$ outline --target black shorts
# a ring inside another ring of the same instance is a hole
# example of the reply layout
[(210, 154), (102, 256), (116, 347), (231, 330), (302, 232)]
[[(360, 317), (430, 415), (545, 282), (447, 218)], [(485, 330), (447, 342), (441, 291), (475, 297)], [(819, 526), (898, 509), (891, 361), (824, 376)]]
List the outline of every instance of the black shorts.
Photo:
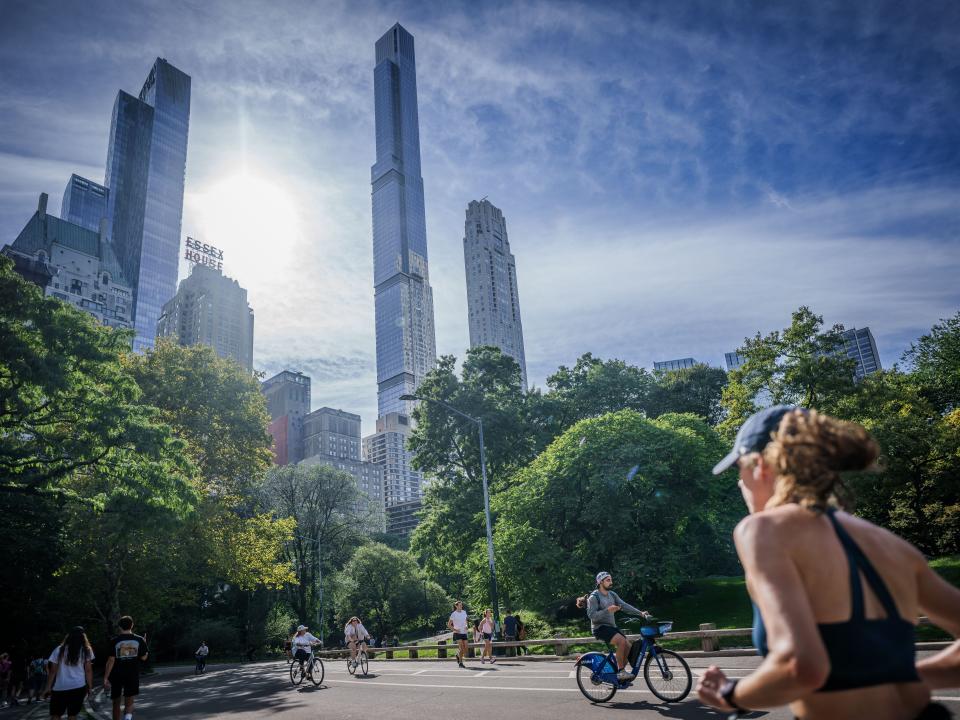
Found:
[(79, 714), (82, 709), (87, 690), (86, 686), (81, 687), (69, 690), (61, 691), (53, 691), (51, 695), (49, 714), (53, 717), (60, 717), (65, 713), (70, 716), (75, 716)]
[(622, 630), (621, 630), (615, 626), (605, 625), (599, 625), (594, 631), (594, 637), (607, 643), (611, 643), (613, 638), (618, 634), (622, 635), (626, 637)]
[(295, 651), (294, 656), (295, 659), (301, 662), (307, 661), (310, 657), (310, 652), (302, 647)]
[(461, 633), (453, 632), (453, 641), (467, 641), (469, 636), (465, 633)]
[(110, 675), (111, 691), (111, 699), (115, 700), (121, 697), (132, 697), (139, 694), (139, 686), (140, 678), (138, 672), (128, 672), (118, 673), (115, 671)]
[(482, 633), (483, 638), (486, 642), (492, 640), (492, 633)]

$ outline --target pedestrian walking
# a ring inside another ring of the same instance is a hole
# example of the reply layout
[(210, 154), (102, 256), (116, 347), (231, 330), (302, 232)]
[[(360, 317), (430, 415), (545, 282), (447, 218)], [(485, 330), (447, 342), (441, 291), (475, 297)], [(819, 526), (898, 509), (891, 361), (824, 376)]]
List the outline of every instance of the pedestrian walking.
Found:
[(148, 648), (145, 638), (133, 633), (134, 623), (130, 616), (122, 616), (118, 624), (120, 632), (110, 640), (111, 655), (107, 659), (104, 675), (104, 689), (110, 691), (113, 707), (113, 720), (121, 720), (121, 696), (123, 699), (123, 720), (132, 720), (136, 699), (139, 694), (140, 672), (140, 664), (148, 658)]
[(35, 701), (40, 702), (42, 697), (47, 678), (47, 662), (46, 657), (39, 656), (30, 661), (28, 669), (28, 703)]
[(70, 630), (60, 645), (54, 649), (48, 659), (49, 664), (49, 672), (43, 697), (50, 697), (50, 718), (61, 718), (64, 713), (72, 720), (78, 717), (87, 694), (92, 691), (93, 682), (92, 667), (94, 653), (82, 626), (76, 626)]
[[(519, 614), (514, 615), (517, 627), (517, 640), (521, 642), (527, 640), (527, 630), (525, 624), (523, 623)], [(517, 645), (517, 654), (520, 655), (529, 654), (529, 650), (523, 645)]]
[(482, 635), (480, 627), (481, 618), (478, 617), (473, 620), (473, 624), (472, 629), (473, 629), (472, 642), (479, 645), (482, 641)]
[(11, 671), (11, 677), (9, 689), (9, 699), (11, 707), (20, 705), (19, 699), (22, 693), (27, 677), (27, 673), (28, 661), (20, 655), (14, 655), (11, 660), (12, 664)]
[[(503, 621), (504, 639), (507, 642), (515, 642), (517, 638), (517, 628), (516, 619), (511, 610), (508, 609), (507, 614)], [(509, 656), (516, 656), (516, 647), (510, 647), (506, 650)]]
[(463, 603), (459, 600), (455, 602), (453, 611), (449, 617), (447, 624), (449, 629), (453, 631), (453, 640), (458, 643), (458, 649), (456, 656), (458, 664), (461, 668), (465, 668), (464, 661), (467, 656), (468, 648), (468, 621), (467, 614), (463, 608)]
[(491, 609), (486, 609), (483, 616), (479, 624), (479, 628), (484, 645), (481, 659), (481, 663), (486, 662), (488, 658), (491, 664), (496, 662), (492, 650), (492, 641), (494, 630), (494, 622)]
[(764, 409), (750, 417), (738, 431), (733, 450), (713, 468), (716, 475), (736, 465), (740, 486), (749, 514), (734, 530), (735, 547), (745, 570), (747, 589), (754, 604), (754, 644), (764, 659), (756, 670), (740, 679), (730, 679), (714, 665), (702, 675), (697, 690), (701, 701), (727, 713), (789, 705), (794, 715), (808, 720), (870, 718), (901, 720), (945, 718), (950, 712), (931, 701), (931, 689), (960, 685), (960, 641), (935, 657), (915, 661), (915, 622), (922, 613), (955, 636), (960, 632), (960, 591), (935, 573), (918, 550), (894, 534), (843, 511), (841, 472), (871, 469), (881, 452), (865, 428), (813, 411), (781, 405)]

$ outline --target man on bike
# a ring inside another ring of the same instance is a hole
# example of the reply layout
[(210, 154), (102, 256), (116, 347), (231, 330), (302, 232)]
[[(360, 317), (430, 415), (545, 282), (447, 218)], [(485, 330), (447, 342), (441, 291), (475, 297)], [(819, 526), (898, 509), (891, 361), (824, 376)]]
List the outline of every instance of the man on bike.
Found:
[(294, 652), (294, 659), (299, 662), (301, 670), (303, 669), (303, 663), (311, 658), (311, 648), (316, 645), (320, 645), (321, 641), (310, 633), (306, 625), (299, 625), (295, 634), (291, 641), (291, 645)]
[(209, 653), (209, 649), (204, 640), (195, 652), (198, 672), (203, 673), (205, 668), (206, 660)]
[(361, 647), (365, 653), (367, 649), (366, 640), (372, 638), (357, 616), (352, 616), (344, 628), (344, 635), (350, 649), (352, 666), (355, 670), (358, 664), (357, 659), (358, 647)]
[(649, 613), (638, 609), (622, 600), (612, 589), (613, 579), (609, 572), (601, 571), (595, 576), (597, 588), (586, 597), (586, 610), (591, 623), (591, 631), (596, 638), (613, 645), (616, 649), (616, 656), (619, 670), (618, 680), (628, 680), (634, 675), (625, 667), (631, 645), (624, 632), (616, 626), (615, 613), (622, 610), (628, 613), (649, 618)]

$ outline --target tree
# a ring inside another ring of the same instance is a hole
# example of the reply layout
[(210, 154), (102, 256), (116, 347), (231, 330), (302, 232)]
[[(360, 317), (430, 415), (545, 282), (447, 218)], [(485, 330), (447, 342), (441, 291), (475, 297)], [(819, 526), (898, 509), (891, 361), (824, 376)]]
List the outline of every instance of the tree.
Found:
[(141, 402), (141, 391), (119, 361), (129, 349), (131, 333), (100, 326), (90, 315), (54, 298), (45, 298), (39, 288), (16, 275), (8, 258), (0, 258), (0, 491), (34, 495), (75, 491), (60, 482), (78, 470), (102, 467), (118, 471), (131, 451), (163, 465), (171, 436), (170, 428), (160, 422), (155, 410)]
[(237, 501), (257, 489), (271, 463), (271, 439), (266, 430), (269, 420), (264, 399), (254, 378), (233, 360), (221, 358), (207, 345), (182, 346), (165, 339), (145, 354), (128, 356), (126, 361), (143, 394), (143, 401), (160, 409), (163, 420), (173, 427), (177, 436), (188, 441), (187, 451), (199, 470), (207, 490), (221, 499)]
[[(651, 592), (675, 589), (682, 580), (732, 564), (732, 551), (727, 539), (736, 516), (717, 510), (729, 505), (737, 490), (731, 472), (717, 480), (709, 471), (725, 448), (718, 434), (703, 421), (691, 415), (666, 414), (652, 421), (629, 409), (580, 421), (561, 435), (525, 469), (507, 489), (496, 497), (498, 577), (510, 603), (542, 608), (592, 586), (592, 576), (599, 568), (614, 571), (625, 595), (638, 597)], [(481, 564), (480, 546), (475, 547), (469, 566), (476, 574)]]
[(912, 372), (922, 393), (939, 412), (947, 413), (960, 407), (960, 311), (957, 314), (933, 326), (929, 334), (921, 336), (905, 355), (903, 359)]
[(738, 353), (745, 358), (744, 364), (729, 373), (729, 383), (723, 392), (722, 403), (728, 414), (719, 427), (728, 436), (732, 436), (746, 418), (756, 410), (756, 398), (761, 395), (774, 404), (789, 403), (832, 413), (840, 400), (855, 391), (855, 362), (844, 353), (843, 325), (837, 325), (823, 331), (823, 318), (804, 306), (793, 313), (791, 325), (782, 331), (774, 331), (763, 337), (759, 332), (754, 338), (746, 338)]
[(648, 417), (655, 417), (669, 412), (676, 413), (692, 413), (703, 418), (711, 425), (717, 425), (722, 416), (723, 410), (721, 403), (722, 391), (727, 382), (727, 374), (724, 370), (703, 364), (698, 364), (693, 367), (670, 371), (659, 371), (654, 374), (654, 382), (643, 405)]
[(370, 543), (358, 549), (337, 576), (334, 595), (336, 613), (343, 624), (352, 614), (367, 619), (378, 637), (424, 627), (435, 629), (451, 607), (450, 598), (437, 583), (431, 581), (419, 568), (411, 555), (378, 543)]
[[(421, 521), (411, 539), (411, 549), (432, 575), (450, 589), (460, 592), (464, 585), (462, 558), (466, 557), (475, 539), (485, 534), (478, 426), (436, 402), (421, 402), (414, 412), (416, 425), (409, 439), (409, 447), (415, 453), (414, 466), (434, 478), (424, 497)], [(524, 393), (519, 366), (513, 358), (492, 347), (479, 347), (468, 350), (459, 379), (455, 372), (455, 357), (441, 356), (436, 368), (427, 375), (418, 391), (418, 396), (438, 400), (483, 422), (487, 469), (491, 488), (495, 490), (507, 482), (513, 473), (536, 455), (545, 438), (538, 393)]]
[(586, 418), (599, 416), (609, 412), (625, 409), (644, 411), (654, 384), (654, 378), (645, 370), (616, 359), (604, 361), (587, 352), (578, 359), (572, 369), (561, 365), (554, 374), (547, 378), (547, 384), (550, 389), (546, 399), (552, 403), (555, 414), (555, 430), (557, 435), (577, 421)]
[(290, 606), (302, 620), (312, 616), (311, 609), (319, 607), (319, 597), (314, 597), (314, 589), (324, 566), (342, 563), (349, 557), (354, 545), (362, 541), (360, 534), (367, 517), (360, 512), (359, 506), (362, 496), (352, 475), (346, 472), (325, 464), (309, 465), (290, 465), (271, 468), (262, 491), (264, 506), (271, 508), (276, 517), (290, 519), (295, 522), (296, 531), (285, 547), (285, 557), (292, 566), (297, 582), (288, 588)]

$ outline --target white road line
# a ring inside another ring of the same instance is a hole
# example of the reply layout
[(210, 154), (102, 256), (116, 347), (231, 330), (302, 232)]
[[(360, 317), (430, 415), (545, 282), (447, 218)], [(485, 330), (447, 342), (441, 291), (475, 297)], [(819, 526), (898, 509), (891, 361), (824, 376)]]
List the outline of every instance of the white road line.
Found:
[(490, 674), (490, 671), (482, 671), (472, 676), (472, 678), (480, 678)]
[(567, 676), (569, 678), (575, 678), (576, 676), (576, 668), (575, 668), (569, 672)]
[[(577, 693), (581, 691), (577, 688), (546, 688), (530, 687), (483, 685), (468, 686), (458, 685), (385, 682), (373, 680), (366, 680), (363, 684), (400, 687), (425, 688), (483, 690), (492, 690), (540, 692), (570, 692)], [(619, 692), (652, 694), (649, 690), (630, 689), (617, 691)]]
[(932, 696), (932, 701), (945, 702), (960, 702), (960, 696)]

